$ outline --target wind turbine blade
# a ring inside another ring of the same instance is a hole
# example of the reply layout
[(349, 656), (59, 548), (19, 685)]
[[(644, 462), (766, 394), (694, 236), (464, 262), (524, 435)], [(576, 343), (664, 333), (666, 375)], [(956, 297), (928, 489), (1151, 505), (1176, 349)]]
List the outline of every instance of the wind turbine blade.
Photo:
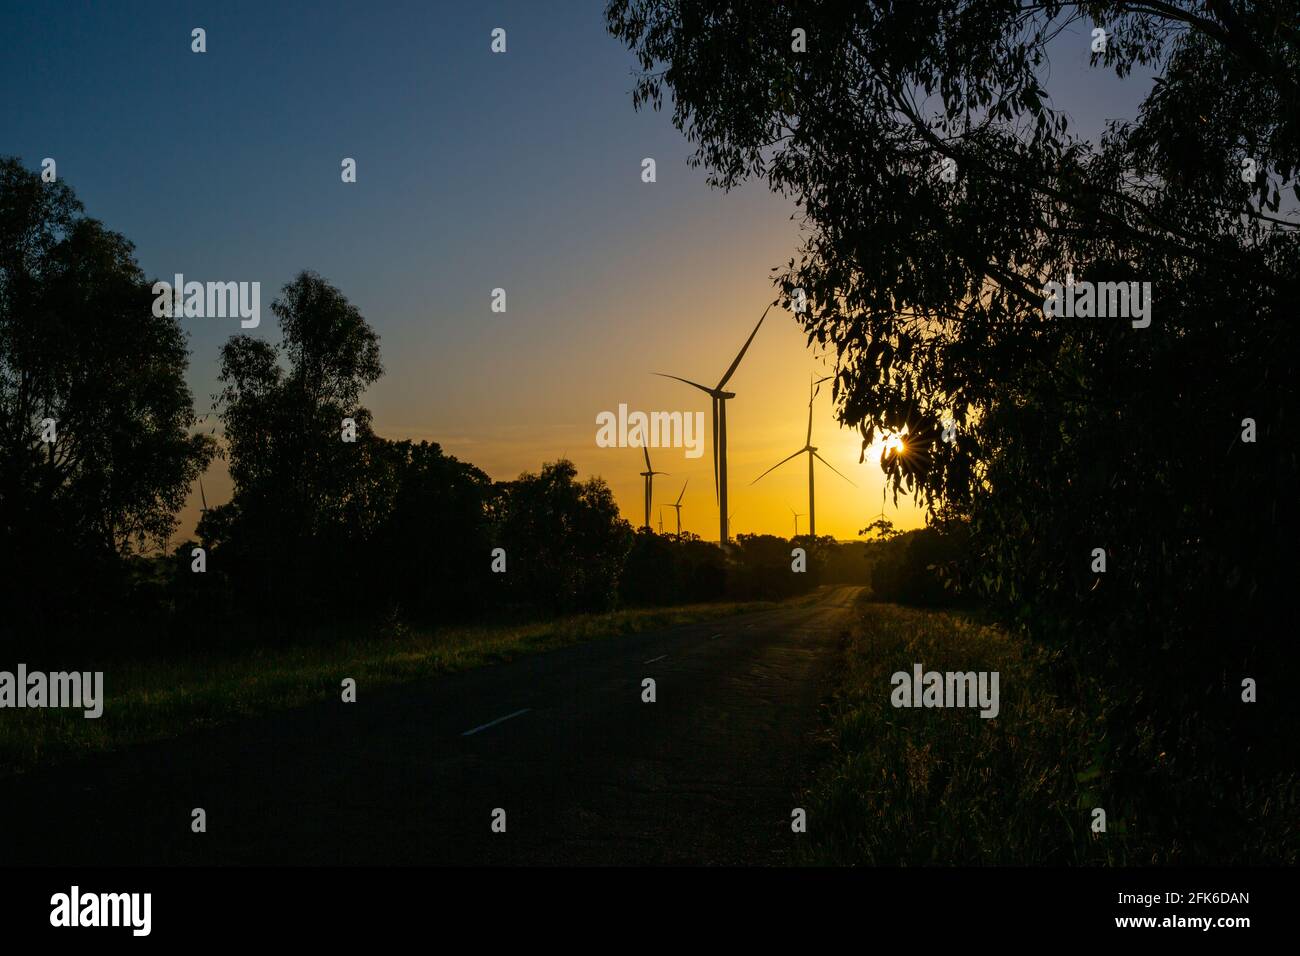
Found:
[(206, 497), (202, 481), (200, 476), (199, 482), (202, 504), (202, 511), (205, 512), (207, 511)]
[(680, 506), (687, 485), (689, 481), (689, 479), (683, 484), (683, 488), (677, 500), (676, 506)]
[(816, 452), (814, 451), (812, 454), (835, 473), (846, 481), (850, 483), (851, 486), (856, 487), (856, 485), (849, 479), (837, 470)]
[(648, 446), (643, 444), (643, 452), (645, 459), (647, 471), (649, 473), (653, 473), (648, 454)]
[(733, 375), (762, 324), (771, 307), (771, 304), (765, 310), (762, 316), (737, 356), (721, 380), (718, 384), (717, 388), (722, 389)]
[(712, 394), (714, 390), (708, 387), (692, 381), (677, 376), (664, 373), (651, 373), (660, 377), (666, 377), (695, 387), (707, 393)]
[(813, 413), (813, 404), (820, 391), (820, 384), (830, 380), (834, 376), (826, 376), (819, 379), (815, 379), (810, 386), (809, 419), (807, 432), (806, 445), (811, 446), (812, 425)]
[(795, 458), (807, 449), (801, 449), (774, 465), (751, 482), (751, 485), (755, 483), (767, 474), (770, 473), (783, 464)]

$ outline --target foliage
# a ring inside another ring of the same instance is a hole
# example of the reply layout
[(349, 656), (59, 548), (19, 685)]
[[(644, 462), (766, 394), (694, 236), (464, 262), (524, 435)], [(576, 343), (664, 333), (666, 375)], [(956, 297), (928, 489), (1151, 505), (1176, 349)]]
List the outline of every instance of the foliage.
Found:
[[(122, 558), (163, 545), (174, 530), (176, 512), (213, 453), (209, 438), (189, 433), (196, 422), (185, 374), (188, 357), (184, 334), (174, 317), (154, 315), (151, 286), (136, 264), (130, 242), (87, 216), (70, 188), (59, 182), (46, 183), (14, 159), (0, 157), (0, 579), (13, 624), (29, 612), (47, 627), (74, 614), (85, 617), (108, 602), (123, 578)], [(54, 419), (56, 442), (42, 442), (44, 419)], [(79, 595), (73, 604), (55, 598), (56, 593)]]
[[(374, 480), (378, 468), (369, 411), (359, 404), (360, 394), (382, 374), (377, 336), (344, 295), (315, 273), (305, 272), (286, 285), (272, 307), (281, 329), (278, 345), (246, 335), (235, 336), (222, 348), (219, 379), (223, 386), (214, 403), (224, 428), (225, 448), (235, 489), (233, 500), (200, 524), (200, 537), (225, 548), (256, 606), (295, 612), (336, 595), (335, 610), (349, 597), (340, 591), (336, 575), (348, 565), (342, 557), (350, 538), (372, 534), (379, 519), (373, 498), (383, 490)], [(355, 422), (356, 441), (342, 441), (344, 418)]]
[[(1149, 753), (1145, 787), (1105, 771), (1117, 727), (1108, 722), (1104, 699), (1078, 700), (1059, 674), (1066, 665), (1062, 655), (959, 614), (863, 603), (848, 636), (841, 686), (831, 707), (831, 756), (805, 797), (809, 818), (806, 862), (841, 865), (1295, 864), (1297, 851), (1293, 826), (1300, 799), (1300, 780), (1293, 766), (1232, 787), (1206, 788), (1203, 772), (1189, 772), (1177, 748)], [(986, 720), (970, 708), (892, 708), (888, 691), (893, 672), (910, 672), (916, 662), (926, 670), (999, 671), (1000, 716)], [(1090, 832), (1095, 806), (1107, 811), (1106, 835)]]
[(611, 490), (601, 478), (576, 481), (576, 467), (566, 459), (544, 465), (539, 474), (526, 473), (502, 487), (502, 513), (496, 538), (506, 551), (509, 569), (506, 583), (513, 600), (552, 612), (610, 609), (616, 601), (620, 574), (634, 535), (630, 524), (620, 517)]
[(965, 537), (958, 529), (945, 534), (937, 528), (926, 528), (907, 532), (872, 544), (868, 553), (871, 569), (871, 591), (873, 599), (916, 606), (931, 607), (953, 606), (962, 598), (955, 589), (949, 587), (944, 567), (965, 558)]

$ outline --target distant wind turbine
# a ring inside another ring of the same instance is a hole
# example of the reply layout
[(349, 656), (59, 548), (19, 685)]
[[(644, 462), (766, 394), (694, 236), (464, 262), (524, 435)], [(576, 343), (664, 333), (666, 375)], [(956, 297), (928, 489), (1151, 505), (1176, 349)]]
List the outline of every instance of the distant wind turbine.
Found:
[(725, 386), (734, 374), (770, 309), (769, 305), (732, 363), (716, 386), (712, 388), (677, 376), (664, 373), (653, 373), (662, 377), (667, 377), (687, 384), (709, 394), (712, 400), (713, 453), (715, 476), (715, 491), (718, 500), (720, 521), (720, 545), (725, 546), (729, 540), (727, 463), (726, 400), (737, 397), (734, 392), (725, 391)]
[(753, 481), (752, 485), (785, 463), (803, 454), (808, 454), (808, 469), (809, 535), (815, 537), (814, 459), (820, 461), (836, 474), (855, 487), (854, 483), (828, 463), (820, 455), (816, 447), (811, 445), (812, 429), (813, 403), (821, 383), (829, 379), (829, 376), (812, 382), (810, 386), (810, 394), (808, 424), (805, 446), (770, 468)]
[(681, 536), (681, 517), (682, 501), (686, 487), (690, 479), (684, 482), (682, 490), (676, 502), (669, 506), (675, 509), (676, 513), (677, 529), (676, 533), (679, 540)]
[(644, 492), (645, 498), (644, 504), (645, 508), (644, 514), (645, 518), (643, 527), (651, 528), (651, 516), (653, 479), (654, 475), (665, 475), (669, 473), (655, 472), (651, 465), (648, 453), (648, 447), (643, 445), (643, 452), (645, 456), (646, 468), (645, 472), (640, 473), (645, 480)]
[(794, 517), (794, 536), (796, 539), (799, 535), (798, 528), (798, 518), (805, 515), (795, 512), (794, 508), (790, 508)]

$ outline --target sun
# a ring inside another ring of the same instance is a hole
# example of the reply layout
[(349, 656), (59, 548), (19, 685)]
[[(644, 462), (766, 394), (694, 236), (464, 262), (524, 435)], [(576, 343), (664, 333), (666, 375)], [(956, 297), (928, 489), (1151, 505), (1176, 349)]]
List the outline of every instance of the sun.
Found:
[(888, 451), (892, 451), (897, 455), (903, 455), (907, 453), (907, 445), (904, 432), (892, 433), (882, 433), (878, 432), (872, 442), (867, 449), (864, 460), (878, 464), (883, 454)]

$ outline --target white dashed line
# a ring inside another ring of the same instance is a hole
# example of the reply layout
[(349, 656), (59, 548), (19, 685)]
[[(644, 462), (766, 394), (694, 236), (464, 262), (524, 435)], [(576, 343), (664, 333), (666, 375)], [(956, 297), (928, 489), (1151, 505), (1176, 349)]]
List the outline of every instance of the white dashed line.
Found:
[(714, 635), (709, 638), (711, 640), (715, 640), (723, 636), (723, 635), (724, 634), (720, 633)]
[(647, 664), (656, 662), (665, 659), (668, 655), (665, 654), (660, 656), (643, 662), (643, 663)]
[(462, 733), (462, 736), (469, 736), (492, 727), (503, 722), (531, 711), (531, 708), (525, 708), (474, 728)]

